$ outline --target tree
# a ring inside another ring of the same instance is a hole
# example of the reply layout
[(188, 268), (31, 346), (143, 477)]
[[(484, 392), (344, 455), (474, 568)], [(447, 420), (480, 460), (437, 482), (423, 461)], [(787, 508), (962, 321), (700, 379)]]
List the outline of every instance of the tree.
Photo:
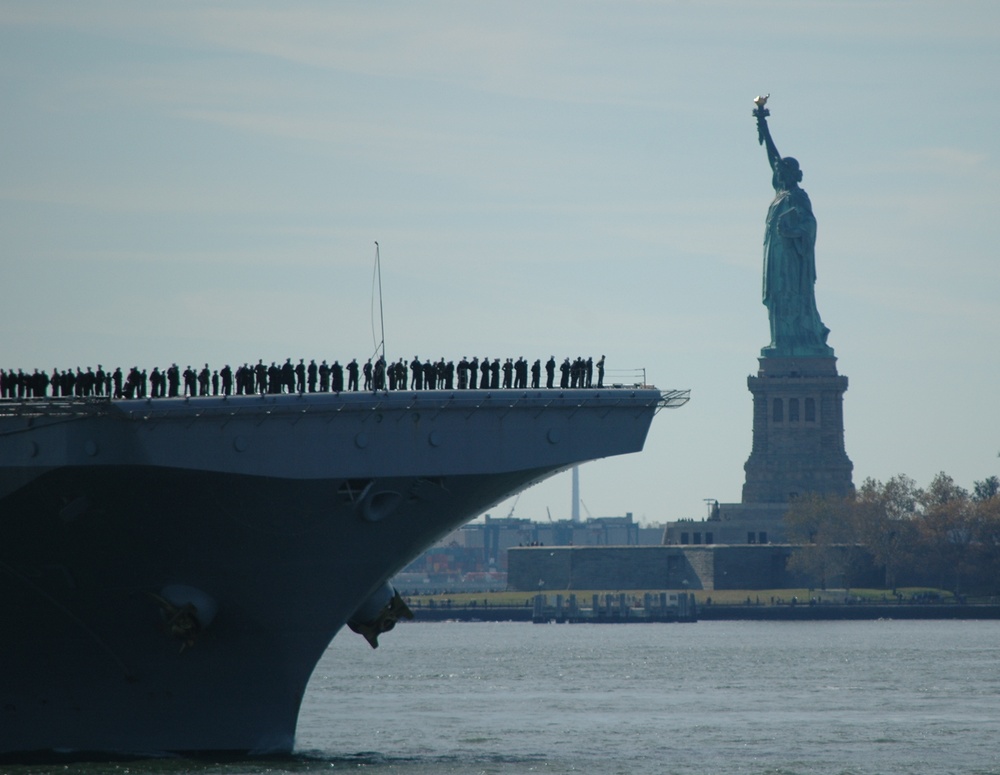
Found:
[(875, 565), (884, 568), (884, 585), (895, 591), (899, 574), (911, 559), (917, 535), (916, 521), (919, 498), (921, 493), (914, 480), (900, 474), (883, 483), (871, 478), (866, 479), (856, 494), (853, 505), (853, 519), (860, 541), (870, 553)]
[(984, 480), (974, 482), (973, 493), (974, 500), (979, 501), (986, 501), (1000, 494), (1000, 478), (994, 475)]
[(842, 577), (844, 586), (849, 587), (856, 561), (857, 536), (852, 517), (852, 498), (832, 495), (807, 494), (794, 501), (785, 517), (790, 541), (801, 546), (789, 559), (789, 569), (806, 574), (818, 580), (820, 588), (825, 590), (828, 584), (838, 577)]
[(942, 586), (949, 586), (945, 579), (951, 577), (954, 594), (960, 594), (962, 578), (974, 569), (974, 548), (977, 538), (975, 511), (969, 492), (956, 484), (950, 476), (941, 471), (920, 497), (923, 513), (920, 522), (920, 536), (928, 565), (939, 569)]
[(987, 593), (996, 594), (1000, 589), (1000, 492), (987, 499), (973, 498), (974, 519), (976, 527), (976, 543), (980, 584)]

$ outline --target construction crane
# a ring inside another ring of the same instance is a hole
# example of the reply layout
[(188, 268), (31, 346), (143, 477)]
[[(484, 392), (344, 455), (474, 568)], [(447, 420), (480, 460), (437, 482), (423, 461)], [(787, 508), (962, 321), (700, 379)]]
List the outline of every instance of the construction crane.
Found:
[(513, 517), (516, 507), (520, 497), (520, 493), (516, 496), (510, 509), (506, 516), (507, 520)]

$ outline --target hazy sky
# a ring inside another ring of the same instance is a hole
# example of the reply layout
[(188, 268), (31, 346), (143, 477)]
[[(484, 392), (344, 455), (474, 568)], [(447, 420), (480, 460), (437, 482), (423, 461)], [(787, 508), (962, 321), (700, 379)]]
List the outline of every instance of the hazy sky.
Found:
[[(1000, 471), (1000, 2), (744, 0), (653, 2), (290, 2), (278, 3), (18, 2), (0, 2), (0, 366), (18, 368), (192, 364), (367, 357), (373, 352), (372, 285), (376, 239), (381, 247), (386, 348), (390, 358), (606, 356), (610, 372), (642, 370), (660, 388), (691, 388), (691, 403), (656, 417), (644, 453), (581, 467), (584, 516), (633, 514), (644, 523), (705, 515), (704, 498), (739, 501), (751, 441), (752, 401), (745, 382), (770, 336), (760, 293), (764, 218), (773, 193), (765, 151), (757, 144), (752, 98), (770, 92), (771, 130), (780, 153), (798, 157), (819, 225), (816, 300), (849, 388), (845, 398), (846, 446), (857, 482), (905, 473), (923, 485), (943, 469), (963, 487)], [(566, 473), (521, 495), (515, 515), (569, 517), (571, 481)]]

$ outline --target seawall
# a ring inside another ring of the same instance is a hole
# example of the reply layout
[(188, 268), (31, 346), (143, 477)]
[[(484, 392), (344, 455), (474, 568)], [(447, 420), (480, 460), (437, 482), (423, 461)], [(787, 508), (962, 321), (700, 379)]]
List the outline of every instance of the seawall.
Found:
[(705, 605), (697, 607), (697, 615), (700, 621), (723, 620), (794, 621), (908, 619), (919, 620), (987, 620), (1000, 619), (1000, 605), (912, 604), (903, 603), (896, 604), (867, 604), (768, 605)]
[[(753, 621), (833, 621), (894, 619), (931, 620), (1000, 620), (1000, 605), (953, 605), (890, 603), (869, 605), (863, 604), (838, 605), (834, 604), (800, 605), (701, 605), (697, 607), (696, 618), (700, 621), (742, 620)], [(499, 607), (414, 608), (415, 622), (466, 621), (488, 621), (492, 622), (507, 621), (531, 622), (533, 611), (531, 607)]]

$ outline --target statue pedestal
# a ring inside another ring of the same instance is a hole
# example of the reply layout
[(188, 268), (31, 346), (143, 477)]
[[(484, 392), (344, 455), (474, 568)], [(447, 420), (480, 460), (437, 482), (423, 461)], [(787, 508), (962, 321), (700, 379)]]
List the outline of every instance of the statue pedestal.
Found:
[(746, 475), (742, 496), (743, 504), (786, 504), (807, 493), (847, 495), (853, 491), (853, 464), (847, 456), (844, 443), (843, 395), (848, 385), (847, 378), (837, 374), (835, 357), (761, 357), (758, 375), (748, 377), (748, 388), (753, 396), (753, 441), (751, 454), (744, 466)]

